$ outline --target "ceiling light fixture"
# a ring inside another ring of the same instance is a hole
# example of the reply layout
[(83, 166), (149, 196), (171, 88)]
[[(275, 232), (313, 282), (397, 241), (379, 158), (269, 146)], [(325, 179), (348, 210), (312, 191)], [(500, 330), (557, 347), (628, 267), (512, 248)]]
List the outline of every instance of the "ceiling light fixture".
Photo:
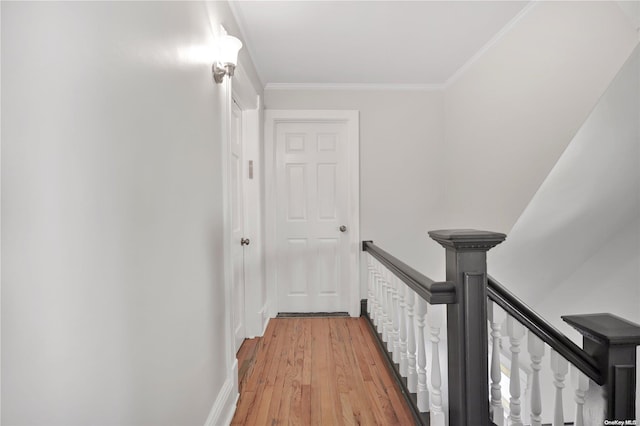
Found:
[(216, 43), (216, 59), (212, 67), (212, 70), (215, 82), (219, 84), (222, 83), (225, 75), (232, 77), (237, 63), (238, 52), (242, 48), (243, 44), (238, 38), (228, 35), (225, 29), (221, 26), (222, 34)]

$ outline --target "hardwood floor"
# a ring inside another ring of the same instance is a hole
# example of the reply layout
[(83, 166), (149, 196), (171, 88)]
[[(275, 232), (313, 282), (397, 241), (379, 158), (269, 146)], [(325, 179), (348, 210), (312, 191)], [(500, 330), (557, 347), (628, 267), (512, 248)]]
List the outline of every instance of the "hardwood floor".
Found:
[(264, 337), (260, 340), (253, 370), (246, 378), (232, 423), (238, 425), (414, 425), (413, 418), (372, 337), (364, 318), (277, 318), (271, 320)]
[(238, 367), (238, 374), (239, 378), (238, 382), (239, 388), (239, 392), (241, 393), (244, 385), (251, 374), (255, 365), (256, 357), (259, 346), (260, 337), (250, 339), (245, 339), (237, 353)]

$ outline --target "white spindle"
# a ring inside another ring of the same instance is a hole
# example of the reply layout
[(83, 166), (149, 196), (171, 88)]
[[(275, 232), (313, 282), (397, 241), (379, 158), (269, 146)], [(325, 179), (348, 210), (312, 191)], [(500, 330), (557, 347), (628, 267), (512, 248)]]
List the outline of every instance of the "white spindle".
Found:
[(380, 296), (380, 287), (379, 266), (379, 262), (376, 260), (374, 260), (373, 265), (374, 292), (374, 296), (375, 302), (373, 307), (374, 311), (374, 317), (373, 322), (377, 330), (379, 331), (379, 327), (381, 312), (382, 302)]
[(504, 409), (502, 404), (501, 379), (501, 363), (500, 352), (501, 330), (502, 323), (505, 317), (504, 311), (498, 307), (490, 300), (488, 300), (487, 312), (491, 330), (491, 341), (492, 351), (490, 371), (491, 383), (491, 405), (492, 421), (498, 426), (504, 426)]
[(389, 293), (388, 289), (389, 285), (386, 279), (386, 269), (383, 269), (381, 275), (382, 297), (382, 303), (383, 305), (380, 331), (382, 336), (382, 339), (385, 343), (389, 341), (389, 335), (388, 333), (389, 329), (388, 324), (390, 320), (389, 311), (390, 306), (389, 299), (388, 295)]
[(589, 381), (588, 377), (572, 364), (571, 367), (571, 377), (573, 385), (575, 389), (575, 399), (576, 405), (575, 426), (584, 426), (584, 414), (583, 414), (586, 395), (589, 387)]
[(373, 259), (371, 255), (367, 254), (368, 283), (368, 292), (367, 311), (372, 322), (374, 322), (375, 318), (375, 307), (374, 282), (375, 278), (374, 276)]
[(408, 373), (407, 356), (407, 323), (406, 296), (408, 288), (401, 282), (399, 290), (399, 302), (400, 312), (399, 316), (400, 322), (399, 339), (400, 361), (399, 366), (401, 377), (407, 377)]
[(509, 424), (515, 426), (522, 426), (521, 411), (521, 404), (520, 397), (521, 393), (520, 386), (520, 369), (519, 362), (520, 344), (524, 334), (524, 327), (516, 320), (512, 316), (507, 316), (507, 329), (510, 340), (511, 361), (510, 368), (510, 386), (509, 388), (511, 396), (510, 401), (510, 406)]
[(439, 351), (440, 331), (444, 314), (443, 305), (429, 305), (427, 314), (430, 333), (430, 340), (432, 344), (431, 373), (431, 395), (430, 426), (445, 426), (445, 418), (442, 405), (441, 378)]
[(565, 386), (564, 382), (568, 369), (568, 361), (566, 360), (555, 351), (552, 348), (550, 357), (551, 363), (551, 368), (554, 374), (554, 385), (556, 389), (555, 394), (554, 419), (552, 425), (555, 426), (563, 426), (564, 424), (563, 404), (562, 391)]
[(391, 272), (385, 269), (386, 296), (387, 309), (387, 313), (385, 316), (385, 328), (387, 339), (385, 340), (387, 343), (387, 348), (390, 352), (393, 347), (393, 301), (392, 292), (393, 294), (392, 285)]
[(382, 272), (384, 268), (378, 261), (378, 267), (376, 270), (377, 283), (378, 291), (378, 314), (376, 318), (376, 328), (382, 336), (382, 332), (384, 324), (384, 312), (386, 308), (384, 302), (385, 304), (385, 296), (384, 279), (382, 275)]
[(408, 390), (412, 393), (417, 393), (416, 353), (414, 312), (414, 306), (416, 295), (412, 289), (407, 289), (407, 311), (408, 327), (407, 358), (408, 362), (407, 383)]
[(418, 378), (417, 401), (418, 408), (420, 412), (427, 412), (429, 409), (429, 397), (426, 382), (426, 352), (424, 336), (425, 318), (427, 311), (427, 302), (421, 297), (417, 297), (416, 312), (417, 334), (417, 372)]
[(532, 374), (531, 395), (531, 412), (530, 416), (531, 420), (531, 426), (541, 426), (542, 422), (541, 414), (542, 410), (541, 396), (540, 379), (539, 373), (541, 369), (541, 363), (545, 350), (544, 342), (537, 337), (530, 329), (528, 332), (528, 350), (531, 361)]
[(398, 286), (403, 285), (395, 276), (390, 274), (392, 305), (392, 320), (391, 341), (390, 350), (392, 353), (392, 359), (394, 363), (399, 363), (400, 359), (399, 342), (399, 316), (398, 293)]

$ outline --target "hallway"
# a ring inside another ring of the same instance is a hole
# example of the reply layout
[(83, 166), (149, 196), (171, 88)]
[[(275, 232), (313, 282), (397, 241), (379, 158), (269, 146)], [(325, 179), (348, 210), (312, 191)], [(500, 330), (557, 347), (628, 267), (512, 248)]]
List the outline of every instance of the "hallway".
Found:
[(358, 424), (410, 425), (414, 423), (411, 413), (387, 368), (364, 318), (277, 318), (271, 319), (264, 337), (260, 341), (253, 370), (243, 387), (232, 423), (236, 425), (315, 424), (349, 425)]

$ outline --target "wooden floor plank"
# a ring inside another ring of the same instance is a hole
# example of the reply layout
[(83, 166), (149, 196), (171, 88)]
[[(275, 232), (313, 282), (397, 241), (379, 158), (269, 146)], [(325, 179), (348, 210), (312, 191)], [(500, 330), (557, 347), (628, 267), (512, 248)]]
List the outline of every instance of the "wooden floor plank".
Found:
[(237, 353), (236, 357), (238, 361), (238, 386), (241, 394), (243, 387), (255, 364), (256, 355), (259, 348), (260, 337), (249, 339), (245, 339)]
[[(358, 362), (359, 359), (367, 359), (360, 355), (362, 352), (361, 343), (359, 339), (359, 329), (356, 322), (349, 320), (346, 324), (349, 341), (349, 349), (347, 352), (347, 360), (348, 364), (354, 366), (356, 365), (360, 368), (354, 368), (351, 372), (355, 375), (350, 392), (350, 397), (358, 404), (353, 406), (354, 411), (354, 415), (358, 424), (363, 425), (375, 424), (373, 411), (375, 407), (371, 407), (366, 397), (367, 391), (365, 383), (367, 379), (371, 380), (366, 362)], [(366, 376), (362, 374), (363, 369), (368, 371)], [(364, 366), (359, 365), (364, 363)]]
[(297, 372), (298, 367), (296, 357), (297, 348), (300, 343), (299, 340), (302, 335), (301, 330), (302, 323), (300, 318), (293, 318), (291, 322), (292, 330), (289, 334), (288, 346), (284, 374), (283, 386), (280, 398), (278, 413), (273, 419), (276, 420), (281, 418), (288, 419), (292, 422), (297, 411), (295, 406), (293, 417), (291, 414), (291, 409), (292, 405), (300, 404), (300, 397), (298, 394), (300, 381), (296, 382), (296, 376), (302, 376)]
[[(284, 344), (286, 335), (286, 324), (280, 324), (273, 322), (268, 325), (271, 329), (269, 335), (263, 338), (264, 342), (262, 349), (258, 354), (258, 358), (252, 376), (247, 379), (247, 390), (255, 389), (256, 396), (250, 407), (247, 408), (248, 413), (245, 424), (258, 424), (258, 417), (265, 419), (268, 413), (279, 363), (281, 357), (279, 352)], [(249, 385), (254, 383), (254, 387)]]
[[(373, 381), (376, 385), (376, 391), (371, 393), (370, 396), (374, 396), (377, 400), (384, 412), (384, 417), (386, 424), (407, 424), (406, 421), (412, 421), (411, 415), (395, 382), (393, 377), (389, 371), (376, 343), (373, 338), (365, 339), (366, 345), (369, 350), (369, 357), (375, 361), (375, 365), (371, 370)], [(363, 332), (368, 331), (369, 327), (364, 319), (362, 319), (360, 325)], [(407, 408), (403, 410), (395, 410), (400, 406)]]
[(312, 344), (311, 325), (309, 321), (304, 321), (303, 324), (304, 344), (303, 353), (303, 359), (301, 383), (301, 405), (300, 409), (301, 417), (301, 424), (306, 425), (312, 424), (311, 415), (311, 371), (312, 349)]
[(291, 346), (291, 337), (294, 324), (296, 319), (294, 317), (293, 321), (289, 321), (283, 326), (282, 339), (283, 343), (279, 345), (275, 352), (279, 362), (274, 367), (270, 373), (270, 379), (267, 383), (267, 390), (271, 387), (271, 398), (266, 416), (263, 416), (264, 410), (261, 411), (256, 421), (256, 424), (278, 424), (273, 421), (278, 418), (278, 413), (282, 399), (284, 388), (284, 383), (287, 371), (287, 364), (290, 362), (289, 357), (289, 353)]
[(258, 344), (254, 366), (248, 376), (239, 400), (232, 424), (241, 425), (414, 425), (411, 414), (384, 361), (364, 320), (356, 318), (335, 318), (279, 318), (271, 320), (264, 336)]

